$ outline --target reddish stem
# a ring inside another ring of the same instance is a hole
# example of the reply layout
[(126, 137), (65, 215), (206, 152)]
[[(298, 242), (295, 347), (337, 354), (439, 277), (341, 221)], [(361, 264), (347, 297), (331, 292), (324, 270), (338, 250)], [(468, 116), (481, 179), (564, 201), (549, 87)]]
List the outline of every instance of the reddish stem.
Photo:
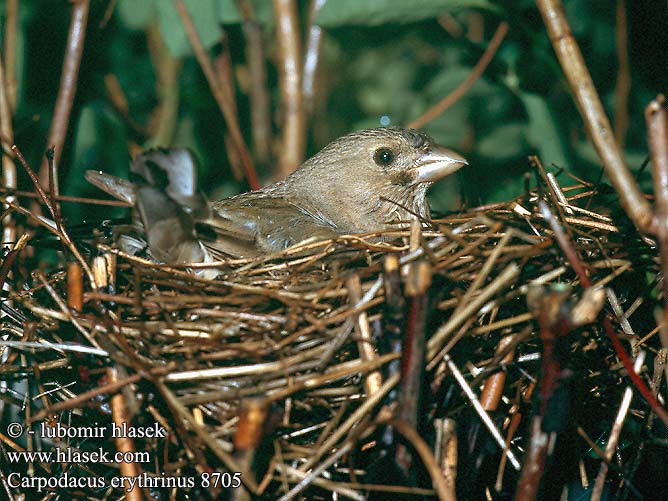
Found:
[[(48, 138), (46, 144), (55, 148), (54, 165), (56, 169), (62, 152), (77, 86), (78, 76), (83, 51), (90, 3), (89, 0), (78, 0), (73, 7), (61, 77), (60, 85)], [(49, 175), (49, 161), (45, 157), (39, 170), (39, 179), (44, 186), (48, 183)], [(57, 183), (55, 183), (55, 194), (58, 195)]]

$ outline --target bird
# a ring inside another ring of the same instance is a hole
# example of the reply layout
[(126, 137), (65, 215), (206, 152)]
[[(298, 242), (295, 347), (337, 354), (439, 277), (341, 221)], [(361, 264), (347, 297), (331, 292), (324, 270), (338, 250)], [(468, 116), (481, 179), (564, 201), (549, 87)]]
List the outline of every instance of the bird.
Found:
[(197, 185), (197, 162), (190, 150), (179, 148), (156, 148), (140, 153), (131, 163), (131, 173), (135, 179), (130, 181), (95, 170), (86, 171), (85, 177), (92, 184), (134, 207), (138, 225), (144, 233), (150, 253), (155, 259), (167, 263), (195, 263), (224, 258), (249, 258), (276, 253), (309, 238), (326, 239), (348, 234), (358, 234), (405, 226), (413, 219), (429, 219), (430, 213), (426, 192), (433, 183), (455, 172), (469, 163), (461, 155), (436, 143), (432, 137), (420, 131), (396, 127), (380, 127), (350, 133), (331, 142), (284, 179), (259, 189), (215, 201), (209, 201)]

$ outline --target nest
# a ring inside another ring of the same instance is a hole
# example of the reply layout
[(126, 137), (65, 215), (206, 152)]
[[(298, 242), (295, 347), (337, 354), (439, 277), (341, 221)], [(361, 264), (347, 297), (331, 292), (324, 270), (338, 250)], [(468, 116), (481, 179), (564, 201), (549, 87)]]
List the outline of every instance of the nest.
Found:
[[(515, 493), (557, 498), (565, 488), (634, 495), (640, 490), (635, 472), (650, 455), (652, 437), (660, 422), (653, 413), (665, 358), (652, 310), (659, 302), (657, 265), (653, 244), (636, 233), (611, 202), (583, 182), (561, 189), (553, 176), (542, 175), (536, 187), (512, 202), (481, 208), (404, 231), (343, 237), (336, 241), (305, 242), (278, 255), (218, 263), (221, 277), (208, 281), (187, 270), (124, 254), (108, 244), (98, 243), (93, 258), (75, 241), (68, 248), (80, 256), (58, 270), (21, 275), (21, 250), (7, 256), (15, 259), (2, 326), (4, 399), (2, 470), (12, 492), (39, 500), (50, 492), (60, 499), (142, 499), (121, 490), (137, 484), (146, 499), (342, 499), (505, 498)], [(10, 422), (21, 423), (22, 434), (6, 428)], [(646, 374), (658, 352), (654, 378)], [(53, 454), (27, 457), (22, 451)]]

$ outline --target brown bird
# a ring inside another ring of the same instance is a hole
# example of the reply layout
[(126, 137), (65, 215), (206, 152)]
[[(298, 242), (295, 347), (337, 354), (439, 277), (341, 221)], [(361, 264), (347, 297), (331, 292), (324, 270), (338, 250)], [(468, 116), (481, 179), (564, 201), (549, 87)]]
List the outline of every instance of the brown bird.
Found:
[(462, 156), (438, 145), (426, 134), (410, 129), (389, 127), (370, 129), (352, 133), (335, 140), (305, 162), (286, 179), (258, 190), (209, 203), (197, 187), (196, 161), (189, 151), (182, 149), (154, 149), (141, 154), (131, 163), (131, 170), (140, 180), (134, 183), (96, 171), (87, 171), (86, 178), (92, 183), (112, 195), (133, 205), (142, 223), (150, 251), (158, 260), (175, 263), (208, 261), (221, 256), (250, 257), (279, 251), (311, 237), (326, 238), (385, 229), (391, 224), (430, 217), (425, 193), (432, 183), (468, 164)]

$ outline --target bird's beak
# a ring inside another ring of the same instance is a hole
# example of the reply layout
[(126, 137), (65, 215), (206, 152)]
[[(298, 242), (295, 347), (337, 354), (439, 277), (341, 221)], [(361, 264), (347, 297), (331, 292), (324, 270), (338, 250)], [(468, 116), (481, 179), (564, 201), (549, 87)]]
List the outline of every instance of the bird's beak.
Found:
[(469, 164), (464, 157), (451, 150), (440, 146), (433, 146), (430, 151), (422, 155), (418, 160), (418, 165), (412, 169), (414, 173), (414, 183), (434, 182), (453, 173), (462, 167)]

